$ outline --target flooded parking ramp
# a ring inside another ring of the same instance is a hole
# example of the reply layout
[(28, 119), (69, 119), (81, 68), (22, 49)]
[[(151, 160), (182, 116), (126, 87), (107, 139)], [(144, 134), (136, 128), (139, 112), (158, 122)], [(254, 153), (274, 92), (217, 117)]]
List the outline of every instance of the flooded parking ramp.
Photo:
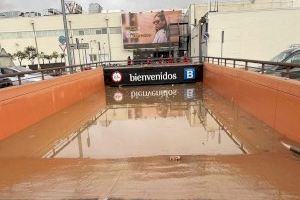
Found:
[(231, 101), (223, 98), (201, 84), (194, 84), (130, 87), (107, 87), (105, 95), (98, 93), (12, 136), (0, 141), (0, 199), (229, 199), (300, 199), (299, 186), (300, 182), (299, 157), (286, 150), (279, 142), (287, 140), (268, 126), (242, 110)]
[[(123, 97), (122, 104), (108, 105), (107, 110), (92, 123), (81, 133), (77, 135), (73, 139), (68, 145), (60, 145), (64, 148), (49, 151), (46, 157), (65, 158), (117, 158), (140, 157), (166, 155), (219, 155), (242, 154), (247, 152), (246, 148), (241, 144), (215, 120), (203, 105), (203, 101), (194, 96), (197, 92), (195, 87), (184, 88), (188, 90), (181, 90), (180, 86), (176, 86), (167, 88), (155, 87), (150, 90), (147, 88), (139, 88), (147, 90), (140, 91), (136, 91), (131, 88), (119, 90), (120, 89), (113, 89), (107, 95), (112, 95), (118, 102)], [(132, 102), (128, 101), (124, 99), (132, 99)]]

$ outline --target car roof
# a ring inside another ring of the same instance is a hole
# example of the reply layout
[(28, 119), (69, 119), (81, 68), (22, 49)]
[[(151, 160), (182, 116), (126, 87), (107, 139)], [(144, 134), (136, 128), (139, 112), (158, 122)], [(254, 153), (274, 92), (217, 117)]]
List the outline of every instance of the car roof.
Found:
[(24, 67), (18, 66), (13, 66), (11, 67), (0, 67), (1, 68), (5, 68), (15, 70), (19, 72), (22, 72), (33, 71), (29, 69)]
[(294, 48), (290, 48), (285, 51), (285, 52), (289, 52), (290, 54), (294, 53), (298, 51), (300, 51), (300, 47), (292, 47)]

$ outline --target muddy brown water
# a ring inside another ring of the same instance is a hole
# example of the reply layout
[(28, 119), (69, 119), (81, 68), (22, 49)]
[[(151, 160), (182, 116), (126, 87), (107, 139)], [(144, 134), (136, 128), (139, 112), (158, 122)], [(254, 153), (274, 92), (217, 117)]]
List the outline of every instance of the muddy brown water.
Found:
[[(281, 141), (289, 141), (268, 126), (242, 110), (231, 101), (223, 98), (211, 90), (199, 83), (193, 84), (112, 88), (107, 88), (105, 94), (98, 93), (0, 142), (0, 199), (300, 199), (300, 158), (288, 151), (281, 145)], [(170, 159), (170, 156), (181, 156), (178, 160)]]

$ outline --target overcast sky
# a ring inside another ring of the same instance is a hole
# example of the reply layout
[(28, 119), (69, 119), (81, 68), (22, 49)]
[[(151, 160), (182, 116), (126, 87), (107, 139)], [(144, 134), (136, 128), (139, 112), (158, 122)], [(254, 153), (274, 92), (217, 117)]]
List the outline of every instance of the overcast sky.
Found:
[[(123, 10), (130, 11), (138, 11), (151, 10), (164, 9), (169, 8), (167, 9), (180, 8), (186, 8), (190, 5), (188, 4), (205, 2), (207, 0), (77, 0), (77, 2), (81, 4), (86, 11), (89, 3), (99, 3), (105, 9)], [(25, 11), (42, 11), (47, 8), (60, 8), (60, 4), (61, 0), (0, 0), (0, 11), (8, 11), (12, 10)]]

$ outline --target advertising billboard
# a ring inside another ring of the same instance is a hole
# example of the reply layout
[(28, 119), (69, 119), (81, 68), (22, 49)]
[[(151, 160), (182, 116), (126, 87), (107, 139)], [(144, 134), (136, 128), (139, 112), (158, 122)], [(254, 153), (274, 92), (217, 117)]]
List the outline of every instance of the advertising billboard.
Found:
[(167, 47), (173, 45), (178, 45), (179, 39), (179, 27), (173, 24), (179, 23), (181, 16), (181, 11), (159, 11), (157, 12), (123, 13), (122, 18), (123, 44), (125, 49), (144, 48)]

